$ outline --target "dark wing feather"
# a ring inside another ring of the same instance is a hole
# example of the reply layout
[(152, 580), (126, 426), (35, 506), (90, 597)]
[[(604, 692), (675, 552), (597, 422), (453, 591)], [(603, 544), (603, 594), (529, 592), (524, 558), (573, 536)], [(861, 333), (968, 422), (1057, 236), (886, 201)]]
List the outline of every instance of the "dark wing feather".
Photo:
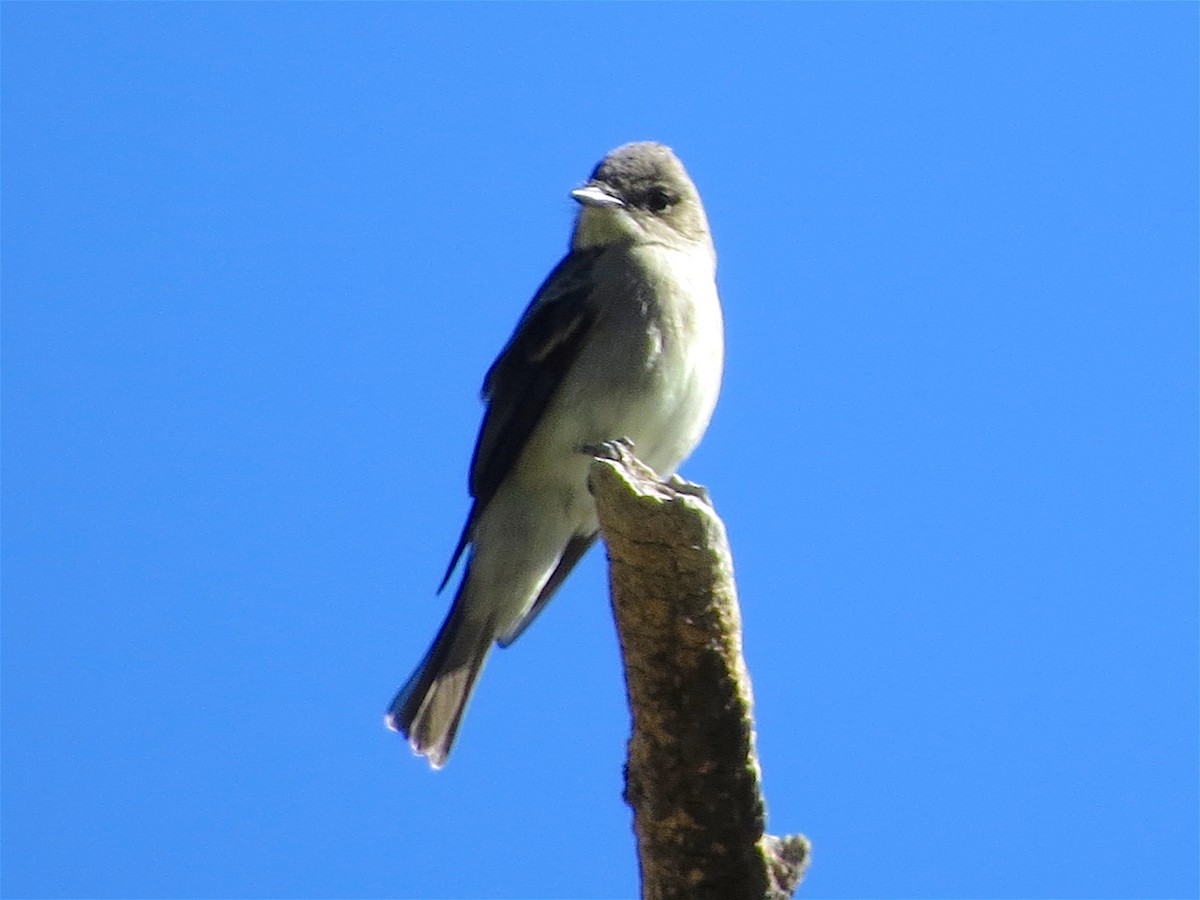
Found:
[(594, 311), (588, 302), (592, 268), (600, 250), (570, 252), (547, 277), (524, 313), (514, 333), (484, 378), (483, 395), (488, 405), (472, 458), (469, 486), (474, 503), (439, 590), (443, 589), (469, 541), (477, 516), (486, 507), (518, 459), (573, 362), (593, 323)]

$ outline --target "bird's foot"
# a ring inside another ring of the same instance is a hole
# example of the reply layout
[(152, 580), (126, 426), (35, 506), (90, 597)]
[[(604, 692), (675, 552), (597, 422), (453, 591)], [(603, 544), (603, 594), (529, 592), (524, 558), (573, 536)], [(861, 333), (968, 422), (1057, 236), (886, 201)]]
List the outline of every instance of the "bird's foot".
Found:
[(678, 493), (696, 497), (712, 509), (713, 503), (710, 494), (705, 486), (687, 481), (676, 474), (672, 474), (666, 481), (667, 485)]
[(604, 441), (599, 443), (581, 445), (579, 451), (592, 457), (621, 462), (628, 462), (633, 456), (632, 452), (634, 447), (633, 441), (627, 437), (621, 437), (616, 439)]

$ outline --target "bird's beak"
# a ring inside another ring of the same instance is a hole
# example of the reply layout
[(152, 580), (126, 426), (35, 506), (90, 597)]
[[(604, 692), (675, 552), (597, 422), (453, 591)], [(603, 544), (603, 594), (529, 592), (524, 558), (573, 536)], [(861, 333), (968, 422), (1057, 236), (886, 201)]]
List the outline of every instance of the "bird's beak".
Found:
[(571, 192), (571, 197), (584, 206), (595, 207), (620, 207), (625, 205), (621, 199), (609, 193), (599, 186), (594, 184), (590, 184)]

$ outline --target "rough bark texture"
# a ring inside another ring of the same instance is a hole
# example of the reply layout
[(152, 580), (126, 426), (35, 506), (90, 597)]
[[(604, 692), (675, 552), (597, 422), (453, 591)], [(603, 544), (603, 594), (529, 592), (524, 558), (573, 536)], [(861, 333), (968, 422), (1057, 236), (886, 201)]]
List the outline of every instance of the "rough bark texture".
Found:
[(808, 863), (810, 845), (803, 836), (776, 838), (765, 834), (765, 810), (754, 743), (751, 689), (741, 650), (741, 622), (725, 529), (702, 489), (673, 478), (665, 483), (620, 445), (612, 445), (592, 466), (590, 478), (609, 559), (611, 594), (623, 655), (633, 728), (628, 750), (625, 799), (633, 809), (644, 899), (790, 898)]

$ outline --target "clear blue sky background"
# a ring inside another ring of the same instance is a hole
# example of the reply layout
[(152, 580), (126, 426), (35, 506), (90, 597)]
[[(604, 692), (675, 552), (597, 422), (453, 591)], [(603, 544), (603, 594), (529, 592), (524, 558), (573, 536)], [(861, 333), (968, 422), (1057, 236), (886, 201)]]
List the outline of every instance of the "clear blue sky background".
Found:
[(567, 195), (607, 150), (632, 138), (674, 145), (702, 190), (717, 238), (729, 343), (725, 389), (707, 440), (682, 471), (710, 488), (735, 550), (772, 831), (808, 833), (816, 851), (804, 897), (1193, 897), (1197, 895), (1197, 4), (464, 5), (6, 4), (3, 8), (3, 892), (6, 897), (630, 897), (638, 885), (629, 814), (620, 797), (627, 715), (600, 551), (594, 551), (530, 633), (491, 660), (448, 769), (434, 774), (382, 725), (383, 708), (433, 635), (448, 602), (433, 593), (462, 522), (481, 378), (539, 281), (562, 254), (574, 206)]

